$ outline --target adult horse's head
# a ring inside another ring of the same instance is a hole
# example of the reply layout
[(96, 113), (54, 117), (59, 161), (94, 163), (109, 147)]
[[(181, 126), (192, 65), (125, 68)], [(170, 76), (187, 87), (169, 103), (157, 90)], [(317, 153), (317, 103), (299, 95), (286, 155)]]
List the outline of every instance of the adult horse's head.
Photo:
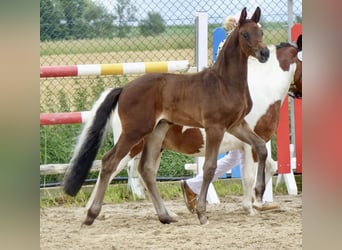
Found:
[(297, 47), (297, 52), (295, 60), (296, 64), (296, 70), (294, 76), (293, 83), (292, 83), (289, 91), (290, 93), (290, 95), (292, 95), (297, 98), (301, 98), (302, 96), (302, 35), (300, 35), (297, 39), (297, 43), (296, 41)]
[(269, 57), (269, 50), (263, 42), (262, 37), (263, 39), (263, 33), (262, 29), (258, 23), (260, 21), (261, 11), (259, 7), (257, 7), (254, 13), (251, 18), (252, 19), (247, 19), (247, 12), (245, 7), (242, 11), (241, 14), (237, 28), (236, 27), (239, 37), (239, 43), (243, 52), (248, 56), (252, 56), (257, 58), (262, 63), (267, 61)]

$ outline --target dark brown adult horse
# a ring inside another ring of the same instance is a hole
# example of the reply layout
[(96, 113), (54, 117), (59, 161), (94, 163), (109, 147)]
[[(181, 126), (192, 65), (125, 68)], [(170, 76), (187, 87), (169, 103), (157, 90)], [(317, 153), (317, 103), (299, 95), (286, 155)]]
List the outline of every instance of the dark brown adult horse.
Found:
[(261, 12), (258, 7), (251, 19), (247, 19), (246, 9), (244, 7), (237, 27), (227, 40), (214, 66), (195, 74), (165, 74), (157, 73), (144, 75), (132, 81), (123, 88), (115, 88), (95, 104), (98, 106), (95, 117), (88, 122), (83, 130), (64, 180), (64, 191), (68, 194), (73, 196), (77, 194), (86, 177), (98, 151), (105, 129), (112, 112), (117, 109), (122, 125), (122, 130), (116, 145), (103, 156), (98, 186), (94, 200), (89, 209), (84, 224), (91, 225), (100, 212), (105, 192), (112, 173), (116, 170), (122, 159), (129, 156), (130, 150), (137, 144), (143, 142), (143, 148), (139, 171), (146, 185), (159, 218), (162, 223), (170, 223), (175, 221), (168, 213), (163, 203), (156, 185), (156, 171), (163, 141), (169, 128), (173, 124), (204, 128), (206, 133), (206, 144), (203, 183), (197, 206), (197, 214), (201, 224), (206, 224), (206, 199), (208, 187), (213, 177), (216, 167), (216, 159), (221, 141), (225, 132), (231, 133), (241, 140), (251, 145), (258, 158), (258, 171), (256, 187), (256, 199), (261, 202), (265, 186), (265, 163), (267, 152), (264, 141), (251, 130), (244, 118), (250, 111), (252, 107), (252, 103), (247, 84), (247, 60), (249, 56), (254, 56), (261, 62), (266, 62), (269, 56), (269, 50), (262, 42), (263, 33), (258, 24)]

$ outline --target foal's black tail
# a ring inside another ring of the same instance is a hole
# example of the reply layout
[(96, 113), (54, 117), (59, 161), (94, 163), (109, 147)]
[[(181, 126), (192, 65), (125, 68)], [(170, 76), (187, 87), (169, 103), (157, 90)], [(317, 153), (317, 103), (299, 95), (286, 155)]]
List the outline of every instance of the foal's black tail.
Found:
[(77, 194), (87, 176), (95, 158), (100, 147), (106, 130), (106, 126), (109, 122), (109, 119), (118, 101), (122, 88), (116, 88), (109, 91), (104, 92), (94, 105), (91, 111), (92, 117), (89, 118), (84, 127), (74, 151), (70, 164), (64, 178), (64, 192), (69, 195), (74, 196)]

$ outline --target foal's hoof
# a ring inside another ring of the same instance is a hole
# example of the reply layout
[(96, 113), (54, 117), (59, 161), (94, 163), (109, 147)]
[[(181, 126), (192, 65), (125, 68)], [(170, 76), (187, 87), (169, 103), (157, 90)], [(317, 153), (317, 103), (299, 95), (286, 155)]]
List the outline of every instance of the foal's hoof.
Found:
[(160, 222), (163, 224), (168, 224), (178, 222), (177, 220), (170, 216), (165, 216), (163, 217), (159, 217)]
[(86, 226), (92, 225), (95, 219), (96, 218), (94, 218), (87, 216), (83, 223), (81, 224), (86, 225), (88, 225)]
[(96, 214), (89, 211), (91, 210), (88, 210), (86, 218), (82, 224), (85, 225), (92, 225), (98, 214)]

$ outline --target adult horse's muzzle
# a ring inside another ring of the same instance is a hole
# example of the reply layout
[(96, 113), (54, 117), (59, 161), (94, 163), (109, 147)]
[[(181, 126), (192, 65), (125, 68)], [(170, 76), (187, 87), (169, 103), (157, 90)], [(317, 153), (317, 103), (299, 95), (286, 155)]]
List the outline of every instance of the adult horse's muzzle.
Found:
[(256, 55), (256, 59), (257, 58), (259, 62), (264, 63), (268, 60), (270, 53), (269, 49), (266, 47), (263, 48), (257, 51)]

